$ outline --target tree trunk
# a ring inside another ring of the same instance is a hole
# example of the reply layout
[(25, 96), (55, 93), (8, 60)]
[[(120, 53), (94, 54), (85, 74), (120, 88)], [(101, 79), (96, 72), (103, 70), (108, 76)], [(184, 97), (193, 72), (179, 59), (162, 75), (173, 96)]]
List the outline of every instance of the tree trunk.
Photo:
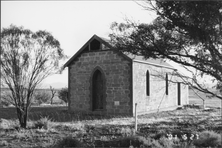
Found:
[(53, 99), (56, 93), (56, 91), (51, 87), (53, 86), (50, 86), (51, 96), (51, 106), (53, 103)]
[(23, 113), (18, 107), (17, 109), (17, 114), (19, 121), (21, 129), (22, 128), (26, 128), (27, 124), (27, 112), (24, 111)]

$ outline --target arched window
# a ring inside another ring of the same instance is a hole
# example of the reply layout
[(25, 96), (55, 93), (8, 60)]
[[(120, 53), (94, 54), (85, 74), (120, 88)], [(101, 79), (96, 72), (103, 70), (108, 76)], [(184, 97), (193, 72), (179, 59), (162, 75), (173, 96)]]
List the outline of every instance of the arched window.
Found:
[(148, 70), (147, 69), (146, 76), (146, 95), (149, 96), (150, 96), (150, 74)]
[(168, 95), (168, 86), (169, 88), (168, 84), (169, 86), (168, 81), (168, 74), (166, 74), (166, 79), (165, 77), (166, 85), (166, 95)]

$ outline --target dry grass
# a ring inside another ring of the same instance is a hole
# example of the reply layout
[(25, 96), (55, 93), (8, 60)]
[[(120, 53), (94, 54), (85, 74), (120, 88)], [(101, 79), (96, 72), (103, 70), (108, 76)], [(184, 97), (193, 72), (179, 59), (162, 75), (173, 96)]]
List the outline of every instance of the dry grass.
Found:
[[(89, 147), (92, 147), (95, 142), (99, 145), (98, 141), (102, 141), (105, 142), (113, 137), (118, 139), (121, 138), (131, 136), (134, 134), (134, 117), (124, 117), (106, 118), (98, 119), (98, 117), (92, 117), (89, 119), (81, 117), (74, 119), (75, 115), (71, 116), (74, 120), (70, 121), (70, 115), (65, 115), (65, 113), (60, 111), (64, 110), (60, 108), (56, 112), (61, 115), (55, 116), (57, 118), (61, 116), (65, 116), (66, 117), (60, 117), (63, 119), (57, 119), (63, 122), (51, 121), (45, 118), (42, 118), (41, 122), (47, 125), (48, 128), (43, 128), (39, 129), (35, 127), (36, 120), (30, 120), (28, 123), (28, 129), (21, 129), (15, 130), (13, 124), (10, 124), (16, 121), (12, 119), (6, 121), (10, 123), (6, 129), (0, 128), (0, 147), (54, 147), (58, 142), (67, 137), (75, 137), (79, 139), (85, 138), (85, 143), (87, 143)], [(139, 116), (138, 119), (138, 134), (143, 137), (148, 137), (155, 138), (163, 136), (166, 136), (167, 133), (171, 133), (175, 132), (181, 134), (189, 132), (197, 133), (206, 130), (213, 130), (217, 132), (221, 131), (222, 129), (220, 114), (220, 110), (215, 108), (206, 111), (202, 109), (192, 108), (189, 107), (187, 108), (171, 111), (162, 112)], [(50, 109), (46, 109), (44, 111), (48, 110), (50, 115), (52, 113)], [(43, 113), (47, 114), (46, 112)]]
[[(58, 142), (67, 137), (76, 137), (79, 139), (84, 139), (88, 146), (92, 147), (96, 144), (102, 146), (101, 142), (109, 141), (109, 139), (114, 138), (118, 139), (127, 136), (132, 136), (134, 133), (134, 118), (125, 116), (118, 117), (106, 116), (93, 116), (89, 114), (71, 114), (67, 112), (67, 107), (63, 106), (59, 106), (55, 107), (33, 107), (29, 115), (28, 129), (18, 129), (18, 123), (16, 115), (15, 108), (0, 108), (0, 118), (7, 119), (4, 124), (0, 124), (0, 147), (22, 147), (55, 147)], [(222, 131), (221, 114), (221, 110), (218, 108), (209, 108), (208, 110), (204, 110), (195, 106), (185, 107), (185, 108), (172, 111), (161, 112), (138, 116), (138, 134), (143, 137), (159, 138), (169, 133), (176, 133), (179, 135), (186, 133), (196, 133), (208, 130), (212, 130), (218, 133)], [(45, 128), (38, 129), (36, 125), (37, 123)]]
[(203, 103), (202, 99), (206, 100), (205, 101), (206, 107), (211, 107), (222, 108), (222, 100), (219, 99), (215, 97), (208, 97), (207, 94), (200, 92), (196, 91), (200, 97), (197, 96), (195, 92), (191, 89), (189, 91), (189, 104), (191, 104), (202, 105)]

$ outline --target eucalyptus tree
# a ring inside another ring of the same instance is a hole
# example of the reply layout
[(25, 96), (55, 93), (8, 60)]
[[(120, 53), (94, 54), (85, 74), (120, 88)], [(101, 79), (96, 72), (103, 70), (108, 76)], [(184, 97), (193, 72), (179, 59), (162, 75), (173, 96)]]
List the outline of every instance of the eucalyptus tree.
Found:
[(33, 32), (28, 29), (24, 29), (24, 27), (18, 27), (14, 25), (11, 25), (7, 28), (1, 28), (1, 46), (0, 53), (1, 77), (1, 81), (4, 85), (10, 89), (11, 93), (10, 97), (8, 99), (16, 108), (17, 114), (21, 128), (26, 128), (27, 124), (28, 115), (32, 101), (34, 91), (37, 86), (47, 77), (58, 72), (60, 60), (66, 57), (63, 52), (63, 49), (61, 49), (59, 41), (52, 36), (49, 32), (45, 31), (41, 31)]
[(191, 76), (183, 77), (186, 83), (202, 92), (207, 93), (211, 96), (215, 96), (222, 99), (221, 94), (211, 91), (205, 84), (197, 80), (206, 78), (206, 75), (213, 83), (215, 88), (222, 90), (221, 84), (222, 82), (222, 1), (167, 1), (155, 0), (157, 1), (147, 0), (147, 1), (139, 3), (144, 9), (151, 11), (156, 11), (157, 17), (152, 23), (148, 24), (143, 23), (141, 24), (128, 21), (121, 23), (114, 22), (111, 26), (112, 32), (110, 35), (112, 42), (117, 48), (123, 52), (129, 52), (137, 55), (141, 55), (145, 58), (161, 58), (170, 60), (180, 64), (191, 73)]

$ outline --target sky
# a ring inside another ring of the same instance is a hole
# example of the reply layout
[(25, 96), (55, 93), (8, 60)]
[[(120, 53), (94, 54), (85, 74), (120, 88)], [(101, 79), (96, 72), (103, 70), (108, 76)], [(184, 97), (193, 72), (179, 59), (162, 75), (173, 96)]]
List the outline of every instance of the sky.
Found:
[[(140, 6), (134, 1), (127, 0), (123, 1), (115, 1), (117, 0), (109, 1), (103, 1), (98, 1), (1, 1), (1, 28), (5, 28), (13, 24), (17, 26), (22, 26), (27, 29), (34, 31), (45, 30), (49, 32), (59, 41), (64, 52), (69, 58), (73, 56), (88, 40), (90, 38), (95, 34), (102, 37), (109, 38), (108, 36), (111, 31), (110, 28), (111, 23), (115, 21), (118, 22), (124, 22), (125, 18), (131, 19), (137, 22), (144, 23), (148, 23), (155, 19), (156, 16), (154, 12), (146, 10)], [(45, 79), (40, 87), (44, 88), (48, 88), (50, 85), (55, 88), (60, 88), (68, 86), (68, 71), (69, 70), (65, 69), (62, 74), (56, 74)]]

